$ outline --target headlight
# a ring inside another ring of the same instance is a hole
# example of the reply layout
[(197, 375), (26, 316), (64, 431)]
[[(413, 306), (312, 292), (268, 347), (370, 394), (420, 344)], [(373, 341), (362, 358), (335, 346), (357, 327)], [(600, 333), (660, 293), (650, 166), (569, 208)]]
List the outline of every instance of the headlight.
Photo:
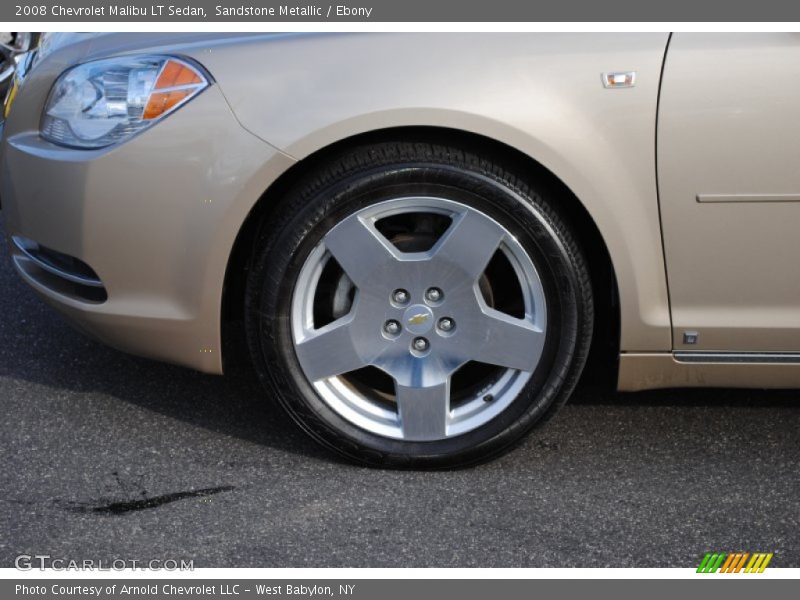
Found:
[(116, 58), (82, 64), (63, 73), (54, 85), (47, 102), (41, 124), (41, 136), (55, 144), (83, 148), (100, 148), (122, 141), (145, 129), (172, 112), (198, 94), (209, 85), (208, 77), (197, 67), (183, 60), (161, 56), (137, 56)]

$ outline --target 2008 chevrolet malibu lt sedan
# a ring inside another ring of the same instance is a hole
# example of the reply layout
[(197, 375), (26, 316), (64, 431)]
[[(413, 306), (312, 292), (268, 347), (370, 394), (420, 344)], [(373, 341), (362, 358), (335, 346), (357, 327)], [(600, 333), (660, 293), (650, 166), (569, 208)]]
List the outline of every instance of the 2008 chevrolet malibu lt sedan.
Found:
[(356, 461), (385, 466), (461, 466), (496, 456), (554, 413), (569, 398), (588, 360), (621, 390), (695, 386), (800, 387), (800, 173), (793, 158), (800, 154), (800, 38), (795, 34), (645, 34), (164, 35), (156, 34), (45, 35), (39, 47), (22, 58), (5, 106), (0, 195), (14, 265), (23, 279), (81, 330), (121, 350), (219, 374), (230, 363), (232, 340), (243, 339), (266, 390), (312, 438)]

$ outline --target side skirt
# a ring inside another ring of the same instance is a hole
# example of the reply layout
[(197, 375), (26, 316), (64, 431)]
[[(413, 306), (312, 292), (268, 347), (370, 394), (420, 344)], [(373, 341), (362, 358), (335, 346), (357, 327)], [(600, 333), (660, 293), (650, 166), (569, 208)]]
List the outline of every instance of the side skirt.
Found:
[(768, 353), (714, 352), (677, 352), (673, 353), (622, 353), (620, 357), (618, 391), (632, 391), (665, 388), (697, 387), (760, 388), (800, 388), (800, 353)]

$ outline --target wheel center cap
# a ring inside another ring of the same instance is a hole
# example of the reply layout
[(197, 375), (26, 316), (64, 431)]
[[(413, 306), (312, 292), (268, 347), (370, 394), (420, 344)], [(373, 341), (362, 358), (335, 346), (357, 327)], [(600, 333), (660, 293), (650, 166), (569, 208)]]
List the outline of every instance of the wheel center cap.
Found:
[(403, 319), (406, 330), (414, 334), (422, 334), (426, 333), (433, 327), (434, 321), (434, 316), (432, 310), (427, 306), (420, 304), (416, 304), (407, 308), (404, 314)]

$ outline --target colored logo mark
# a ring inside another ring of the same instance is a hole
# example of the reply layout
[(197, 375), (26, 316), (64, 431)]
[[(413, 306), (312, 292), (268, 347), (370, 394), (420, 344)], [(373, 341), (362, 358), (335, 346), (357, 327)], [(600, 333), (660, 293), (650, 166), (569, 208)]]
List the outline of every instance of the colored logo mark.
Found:
[(425, 323), (429, 318), (429, 314), (425, 313), (420, 313), (412, 316), (408, 319), (409, 324), (414, 325), (421, 325)]
[(697, 569), (696, 573), (737, 573), (741, 572), (746, 573), (763, 573), (773, 557), (774, 553), (752, 553), (744, 552), (742, 553), (706, 553)]

